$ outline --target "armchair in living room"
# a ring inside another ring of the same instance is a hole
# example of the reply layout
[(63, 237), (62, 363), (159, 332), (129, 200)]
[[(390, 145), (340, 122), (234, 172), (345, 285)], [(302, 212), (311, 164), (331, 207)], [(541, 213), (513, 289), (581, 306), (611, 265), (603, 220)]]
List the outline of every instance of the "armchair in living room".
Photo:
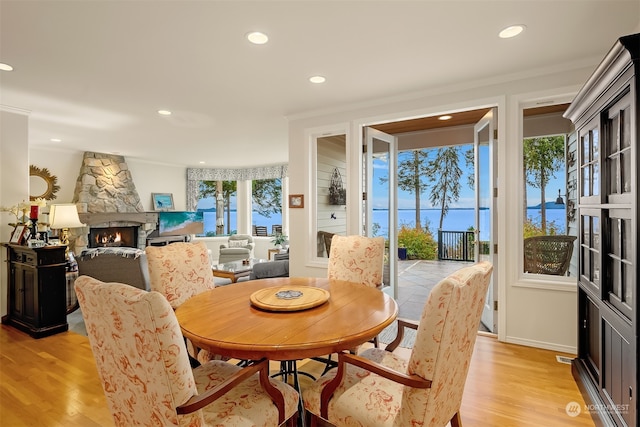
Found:
[(219, 263), (221, 264), (229, 262), (251, 258), (254, 246), (253, 240), (252, 236), (244, 234), (234, 234), (229, 237), (227, 244), (220, 245), (219, 254)]

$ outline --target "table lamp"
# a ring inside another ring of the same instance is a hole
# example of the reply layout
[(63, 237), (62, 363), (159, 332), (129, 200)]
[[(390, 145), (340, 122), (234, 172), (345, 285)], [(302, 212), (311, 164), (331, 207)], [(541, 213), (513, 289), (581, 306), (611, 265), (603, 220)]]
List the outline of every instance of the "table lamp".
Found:
[(75, 228), (84, 227), (86, 224), (81, 223), (79, 217), (76, 205), (71, 203), (69, 204), (57, 204), (51, 205), (49, 216), (51, 229), (61, 229), (60, 239), (60, 243), (68, 246), (68, 233), (70, 228)]

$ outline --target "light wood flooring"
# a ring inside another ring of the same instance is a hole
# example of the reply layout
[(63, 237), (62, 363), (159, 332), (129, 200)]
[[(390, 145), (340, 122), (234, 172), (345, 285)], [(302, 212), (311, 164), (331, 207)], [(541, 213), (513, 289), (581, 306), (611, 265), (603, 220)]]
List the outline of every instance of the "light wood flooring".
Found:
[[(87, 337), (70, 331), (37, 340), (4, 324), (0, 328), (0, 426), (46, 426), (85, 427), (114, 425), (104, 397)], [(565, 407), (571, 402), (577, 402), (583, 409), (585, 404), (570, 373), (570, 365), (557, 362), (555, 352), (501, 343), (492, 337), (481, 334), (477, 340), (464, 394), (461, 414), (464, 427), (511, 426), (595, 426), (589, 414), (583, 410), (577, 417), (568, 417)], [(298, 363), (301, 370), (316, 374), (324, 367), (315, 361), (303, 361)], [(301, 377), (302, 387), (307, 380)]]

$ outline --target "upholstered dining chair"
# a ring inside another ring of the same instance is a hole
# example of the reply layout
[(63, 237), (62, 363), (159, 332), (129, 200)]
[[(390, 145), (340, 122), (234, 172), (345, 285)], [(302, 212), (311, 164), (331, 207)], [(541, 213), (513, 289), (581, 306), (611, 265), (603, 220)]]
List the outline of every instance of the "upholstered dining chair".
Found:
[[(329, 279), (341, 280), (359, 283), (371, 287), (381, 288), (382, 284), (385, 242), (383, 237), (368, 237), (356, 235), (344, 236), (334, 234), (331, 238), (331, 242), (327, 249), (329, 256), (327, 275)], [(332, 354), (325, 357), (319, 357), (314, 359), (326, 363), (324, 374), (331, 368), (336, 366), (336, 362), (332, 358)], [(375, 347), (379, 347), (378, 336), (372, 340)], [(359, 350), (355, 348), (351, 351), (355, 353)]]
[(367, 286), (381, 288), (383, 283), (384, 241), (384, 237), (367, 237), (356, 235), (347, 236), (333, 235), (331, 242), (328, 266), (328, 278), (353, 282), (361, 283)]
[(264, 359), (244, 368), (221, 361), (211, 361), (191, 370), (180, 328), (173, 310), (166, 298), (158, 292), (149, 292), (119, 283), (105, 283), (88, 276), (81, 276), (74, 282), (93, 353), (108, 405), (117, 426), (147, 425), (178, 426), (277, 426), (288, 420), (291, 427), (296, 423), (299, 395), (293, 388), (283, 382), (269, 379), (268, 361)]
[[(317, 426), (318, 416), (336, 426), (374, 426), (381, 427), (421, 425), (426, 426), (446, 426), (450, 421), (452, 427), (461, 427), (460, 408), (464, 387), (493, 266), (487, 262), (481, 262), (457, 271), (438, 283), (431, 292), (418, 324), (405, 321), (398, 321), (399, 336), (384, 349), (369, 348), (357, 356), (346, 352), (339, 354), (338, 367), (330, 371), (303, 390), (303, 400), (305, 408), (311, 415), (311, 426)], [(415, 343), (407, 360), (391, 352), (401, 343), (403, 327), (417, 328)]]
[[(150, 289), (158, 292), (164, 296), (174, 310), (191, 297), (215, 287), (211, 264), (207, 247), (204, 242), (177, 242), (163, 246), (149, 246), (145, 249), (148, 265)], [(205, 350), (199, 350), (194, 347), (191, 342), (187, 341), (189, 353), (192, 357), (201, 363), (218, 357)]]

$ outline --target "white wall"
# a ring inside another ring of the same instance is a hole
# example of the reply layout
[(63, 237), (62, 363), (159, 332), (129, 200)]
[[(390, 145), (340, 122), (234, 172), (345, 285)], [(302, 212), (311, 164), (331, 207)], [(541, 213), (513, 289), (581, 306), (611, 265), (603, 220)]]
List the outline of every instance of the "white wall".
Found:
[[(358, 153), (361, 143), (361, 125), (442, 114), (455, 111), (494, 106), (498, 107), (498, 222), (497, 238), (500, 261), (493, 274), (499, 285), (498, 335), (500, 340), (564, 351), (575, 352), (577, 340), (576, 319), (576, 284), (537, 282), (530, 282), (523, 286), (522, 261), (522, 239), (508, 237), (521, 235), (522, 218), (517, 212), (522, 189), (519, 181), (518, 160), (521, 156), (520, 109), (513, 100), (526, 94), (532, 99), (542, 92), (548, 101), (558, 94), (575, 93), (596, 67), (596, 62), (590, 65), (563, 71), (533, 70), (527, 75), (497, 78), (493, 81), (468, 83), (418, 94), (410, 98), (385, 102), (377, 99), (370, 107), (343, 108), (333, 113), (313, 114), (290, 118), (289, 137), (289, 158), (302, 160), (289, 164), (290, 193), (310, 194), (311, 185), (309, 181), (311, 161), (310, 142), (307, 137), (308, 129), (334, 126), (340, 123), (349, 123), (351, 137), (347, 140), (348, 150), (352, 155), (348, 162), (348, 167), (356, 179), (348, 179), (347, 214), (350, 234), (360, 234), (362, 203), (359, 199), (362, 183)], [(309, 208), (292, 210), (290, 214), (291, 275), (314, 276), (326, 276), (326, 268), (313, 261), (306, 250), (296, 250), (314, 244), (308, 231), (313, 215)]]
[[(7, 207), (14, 206), (23, 201), (29, 201), (29, 170), (28, 165), (29, 161), (28, 144), (28, 112), (13, 109), (2, 108), (0, 112), (0, 206)], [(0, 248), (2, 254), (0, 258), (0, 315), (5, 316), (7, 312), (8, 283), (6, 263), (6, 248)], [(0, 215), (0, 242), (8, 242), (13, 228), (8, 225), (17, 219), (11, 214), (3, 212)]]

